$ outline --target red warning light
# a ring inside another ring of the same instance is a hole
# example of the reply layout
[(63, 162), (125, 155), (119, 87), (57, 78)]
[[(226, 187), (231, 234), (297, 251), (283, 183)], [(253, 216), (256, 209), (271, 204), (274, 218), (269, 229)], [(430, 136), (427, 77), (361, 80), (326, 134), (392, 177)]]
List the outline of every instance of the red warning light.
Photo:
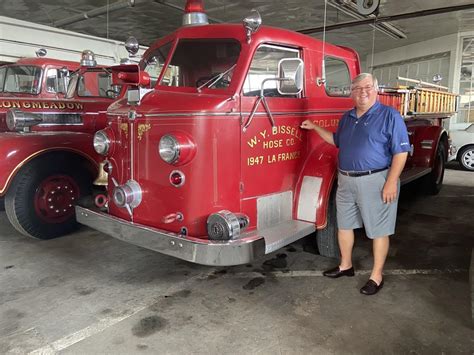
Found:
[(203, 0), (187, 0), (187, 2), (185, 8), (185, 13), (194, 13), (192, 12), (204, 13), (204, 7)]

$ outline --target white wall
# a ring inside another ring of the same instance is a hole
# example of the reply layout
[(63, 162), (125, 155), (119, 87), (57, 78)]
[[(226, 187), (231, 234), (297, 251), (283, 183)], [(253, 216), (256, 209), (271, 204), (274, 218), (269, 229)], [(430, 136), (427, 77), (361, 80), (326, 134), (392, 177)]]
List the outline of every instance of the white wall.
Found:
[[(41, 48), (45, 48), (48, 52), (47, 57), (66, 60), (79, 61), (81, 52), (86, 49), (92, 50), (96, 55), (96, 59), (99, 64), (110, 65), (119, 63), (121, 58), (126, 58), (128, 55), (124, 47), (122, 42), (82, 34), (74, 32), (0, 16), (0, 62), (13, 62), (22, 57), (35, 57), (35, 51)], [(146, 47), (142, 47), (138, 54), (142, 54)]]
[[(454, 66), (455, 76), (454, 80), (457, 83), (456, 88), (459, 89), (459, 84), (461, 77), (461, 72), (462, 50), (462, 42), (465, 37), (474, 37), (474, 31), (470, 31), (468, 32), (462, 32), (457, 35), (458, 39), (457, 44), (456, 60), (453, 65)], [(451, 120), (450, 127), (451, 130), (464, 129), (471, 124), (469, 123), (462, 123), (458, 121), (460, 117), (456, 117)]]
[[(427, 56), (446, 52), (450, 52), (450, 65), (448, 83), (449, 88), (457, 93), (458, 87), (458, 83), (455, 79), (460, 77), (457, 75), (455, 62), (456, 64), (458, 60), (458, 34), (453, 34), (451, 35), (445, 36), (393, 49), (381, 52), (375, 53), (374, 58), (374, 66), (378, 66)], [(366, 66), (364, 70), (371, 72), (370, 66), (372, 62), (372, 55), (368, 54), (365, 61)]]
[[(445, 52), (449, 52), (450, 61), (449, 70), (448, 86), (452, 92), (459, 93), (460, 67), (461, 55), (462, 47), (461, 43), (462, 37), (469, 36), (473, 36), (474, 32), (466, 32), (464, 33), (458, 33), (437, 38), (386, 51), (375, 53), (374, 58), (374, 66), (382, 65), (400, 61), (418, 58)], [(457, 124), (457, 115), (454, 115), (449, 121), (449, 130), (462, 129), (467, 124)], [(367, 55), (365, 63), (369, 66), (373, 56)], [(371, 68), (366, 67), (365, 70), (370, 71)]]

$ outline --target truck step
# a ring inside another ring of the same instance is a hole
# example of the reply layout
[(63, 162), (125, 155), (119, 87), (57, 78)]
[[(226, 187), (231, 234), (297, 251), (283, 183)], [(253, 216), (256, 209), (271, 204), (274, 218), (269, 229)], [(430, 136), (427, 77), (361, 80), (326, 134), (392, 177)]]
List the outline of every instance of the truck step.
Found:
[(258, 231), (258, 234), (264, 238), (265, 242), (265, 254), (268, 254), (281, 248), (312, 233), (316, 230), (314, 223), (295, 220), (284, 221), (267, 229)]

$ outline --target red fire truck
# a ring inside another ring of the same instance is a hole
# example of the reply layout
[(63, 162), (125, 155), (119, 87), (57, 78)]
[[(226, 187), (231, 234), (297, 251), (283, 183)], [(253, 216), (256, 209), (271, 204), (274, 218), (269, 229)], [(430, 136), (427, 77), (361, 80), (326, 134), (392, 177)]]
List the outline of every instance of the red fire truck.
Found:
[[(53, 238), (71, 232), (77, 225), (74, 214), (74, 205), (82, 196), (91, 195), (92, 182), (97, 174), (100, 156), (94, 151), (92, 144), (93, 134), (106, 126), (106, 109), (120, 94), (119, 87), (112, 86), (111, 73), (105, 68), (97, 66), (92, 52), (84, 51), (82, 55), (81, 66), (69, 76), (64, 69), (66, 62), (41, 59), (23, 59), (21, 63), (30, 63), (24, 67), (4, 67), (4, 82), (1, 86), (7, 95), (0, 96), (0, 197), (3, 201), (8, 219), (19, 232), (28, 236), (43, 239)], [(65, 78), (69, 83), (66, 90), (65, 82), (57, 79)], [(36, 68), (31, 63), (44, 63)], [(53, 69), (57, 72), (58, 76), (50, 75)], [(23, 85), (28, 85), (30, 89), (22, 89)]]
[[(208, 265), (233, 265), (247, 263), (314, 232), (322, 255), (333, 257), (338, 254), (333, 196), (337, 174), (337, 149), (299, 127), (302, 121), (310, 119), (334, 131), (342, 114), (354, 105), (349, 97), (351, 79), (360, 72), (358, 56), (352, 49), (331, 45), (295, 32), (262, 26), (257, 13), (244, 20), (244, 25), (234, 24), (197, 25), (194, 21), (206, 20), (201, 1), (187, 1), (185, 24), (193, 23), (159, 40), (149, 48), (139, 66), (117, 66), (113, 71), (114, 81), (128, 87), (128, 97), (119, 101), (108, 109), (109, 126), (95, 134), (94, 145), (97, 152), (105, 157), (104, 167), (108, 174), (108, 203), (106, 212), (76, 205), (76, 216), (79, 222), (127, 242), (196, 263)], [(407, 87), (388, 90), (381, 95), (381, 100), (398, 108), (406, 118), (412, 146), (411, 156), (403, 176), (404, 182), (424, 177), (424, 183), (433, 194), (440, 190), (449, 142), (440, 122), (455, 109), (451, 93)], [(420, 92), (428, 93), (429, 99), (415, 101)]]

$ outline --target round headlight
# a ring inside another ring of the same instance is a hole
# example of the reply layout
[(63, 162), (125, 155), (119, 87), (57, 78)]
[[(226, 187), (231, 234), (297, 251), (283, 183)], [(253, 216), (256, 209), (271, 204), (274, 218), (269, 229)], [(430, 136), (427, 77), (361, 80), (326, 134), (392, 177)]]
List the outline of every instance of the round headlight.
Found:
[(108, 135), (102, 130), (100, 130), (95, 133), (93, 141), (94, 148), (97, 153), (102, 155), (106, 155), (109, 151), (110, 147), (110, 139)]
[(175, 163), (179, 159), (180, 153), (180, 146), (177, 140), (174, 136), (170, 135), (165, 135), (160, 139), (159, 146), (159, 154), (162, 159), (166, 162), (170, 164)]

